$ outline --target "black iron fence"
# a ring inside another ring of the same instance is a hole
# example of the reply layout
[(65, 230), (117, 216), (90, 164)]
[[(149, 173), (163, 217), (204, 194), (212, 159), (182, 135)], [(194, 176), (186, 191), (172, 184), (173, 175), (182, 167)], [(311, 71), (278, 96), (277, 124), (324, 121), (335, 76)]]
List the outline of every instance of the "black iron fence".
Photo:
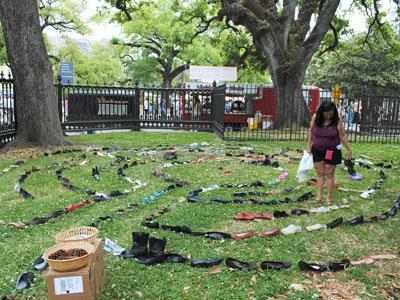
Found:
[[(62, 85), (59, 80), (56, 84), (59, 113), (63, 131), (91, 131), (117, 129), (139, 130), (145, 128), (153, 128), (207, 131), (215, 131), (222, 139), (231, 140), (306, 140), (309, 122), (321, 102), (325, 100), (336, 101), (346, 131), (350, 141), (371, 142), (400, 142), (400, 91), (381, 91), (364, 89), (359, 92), (345, 92), (335, 95), (331, 89), (322, 89), (311, 86), (304, 86), (300, 92), (289, 95), (284, 90), (278, 91), (271, 86), (248, 84), (226, 84), (222, 85), (170, 88), (141, 87), (137, 81), (134, 86), (80, 85)], [(13, 82), (10, 74), (7, 78), (0, 72), (0, 145), (5, 144), (15, 137), (16, 125), (16, 114), (14, 102)]]
[(400, 91), (382, 91), (365, 89), (355, 92), (346, 92), (342, 91), (336, 96), (332, 89), (321, 89), (317, 87), (309, 86), (302, 87), (301, 92), (292, 94), (283, 101), (286, 91), (278, 91), (271, 86), (263, 86), (239, 85), (235, 88), (243, 90), (240, 94), (229, 93), (229, 87), (226, 87), (226, 93), (219, 98), (219, 103), (225, 102), (224, 122), (219, 121), (219, 126), (223, 126), (223, 138), (229, 140), (306, 140), (310, 119), (317, 110), (319, 103), (326, 100), (336, 102), (346, 132), (350, 141), (369, 142), (383, 142), (396, 143), (400, 142)]
[(204, 87), (193, 89), (189, 87), (175, 88), (148, 88), (140, 87), (137, 81), (134, 87), (101, 86), (81, 85), (65, 85), (57, 84), (60, 116), (62, 126), (65, 131), (99, 130), (106, 129), (137, 129), (144, 128), (193, 129), (207, 131), (212, 131), (211, 118), (211, 109), (212, 87)]
[(14, 97), (14, 89), (13, 82), (10, 72), (6, 77), (2, 71), (0, 73), (0, 146), (5, 144), (15, 138), (16, 126), (16, 115)]

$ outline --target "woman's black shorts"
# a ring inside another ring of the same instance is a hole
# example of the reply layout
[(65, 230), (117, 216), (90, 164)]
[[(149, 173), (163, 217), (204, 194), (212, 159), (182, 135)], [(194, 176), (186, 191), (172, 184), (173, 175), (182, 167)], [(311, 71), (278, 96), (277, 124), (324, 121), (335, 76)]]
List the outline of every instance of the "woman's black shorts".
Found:
[(336, 165), (338, 165), (342, 163), (342, 154), (341, 150), (336, 149), (338, 148), (333, 149), (333, 153), (332, 160), (329, 160), (325, 159), (326, 151), (320, 150), (312, 146), (312, 151), (313, 159), (314, 163), (323, 161), (327, 164)]

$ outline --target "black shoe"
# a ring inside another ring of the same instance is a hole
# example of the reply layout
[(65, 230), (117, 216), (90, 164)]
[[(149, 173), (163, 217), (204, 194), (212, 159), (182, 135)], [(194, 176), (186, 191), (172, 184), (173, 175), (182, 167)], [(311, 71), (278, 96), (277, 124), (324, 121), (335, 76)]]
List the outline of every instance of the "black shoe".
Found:
[(362, 224), (364, 222), (364, 218), (363, 216), (360, 216), (356, 217), (351, 220), (345, 222), (344, 224), (352, 226)]
[(252, 183), (249, 185), (252, 187), (259, 187), (263, 186), (263, 183), (260, 181), (256, 181)]
[(192, 235), (193, 232), (191, 228), (187, 226), (183, 226), (185, 225), (181, 226), (182, 230), (182, 234), (183, 233), (187, 234)]
[(290, 198), (288, 197), (284, 197), (286, 198), (282, 200), (282, 203), (289, 204), (289, 203), (293, 203), (294, 201)]
[(30, 287), (33, 282), (35, 277), (33, 272), (26, 272), (24, 273), (22, 273), (19, 277), (16, 284), (16, 289), (17, 291), (21, 291), (25, 289)]
[(165, 225), (161, 225), (161, 228), (164, 230), (172, 231), (178, 233), (182, 233), (182, 226), (175, 226)]
[(298, 215), (309, 214), (309, 211), (301, 209), (294, 209), (290, 211), (290, 214), (293, 215)]
[(384, 213), (377, 218), (382, 221), (394, 216), (397, 214), (397, 209), (396, 207), (392, 207), (390, 210)]
[(350, 265), (350, 260), (346, 259), (344, 259), (339, 262), (334, 262), (329, 264), (329, 270), (333, 272), (340, 271), (338, 270), (343, 270), (349, 267)]
[(143, 256), (139, 256), (136, 260), (140, 263), (148, 265), (152, 265), (161, 263), (165, 261), (166, 257), (164, 252), (165, 250), (166, 243), (166, 239), (165, 238), (161, 239), (150, 237), (149, 240), (149, 252), (147, 255)]
[(201, 259), (199, 260), (192, 260), (191, 262), (191, 266), (194, 267), (206, 268), (218, 265), (224, 260), (222, 259)]
[(233, 196), (236, 197), (242, 197), (247, 195), (249, 193), (247, 192), (237, 192), (233, 193)]
[(378, 190), (376, 189), (381, 189), (382, 185), (382, 184), (378, 182), (376, 183), (375, 183), (373, 187), (370, 189)]
[(271, 166), (277, 168), (279, 168), (279, 162), (277, 161), (273, 161), (275, 162), (272, 162)]
[(212, 198), (210, 201), (214, 203), (227, 204), (232, 202), (221, 198)]
[(290, 216), (284, 211), (274, 211), (273, 214), (274, 217), (277, 218), (284, 218)]
[(263, 261), (260, 265), (261, 269), (266, 270), (272, 269), (273, 270), (281, 270), (289, 268), (293, 265), (292, 264), (291, 262), (285, 262), (267, 261)]
[(146, 255), (148, 256), (143, 256), (136, 258), (137, 261), (142, 264), (149, 265), (153, 265), (160, 264), (164, 262), (165, 262), (166, 258), (164, 254), (158, 256), (154, 256)]
[(354, 162), (352, 160), (346, 159), (345, 161), (344, 159), (344, 164), (347, 168), (349, 174), (352, 176), (356, 175), (356, 172), (354, 168)]
[(131, 250), (127, 253), (121, 256), (124, 258), (133, 258), (137, 257), (146, 256), (148, 253), (148, 246), (147, 246), (149, 239), (149, 234), (144, 232), (132, 232), (132, 238), (133, 242)]
[(231, 238), (231, 235), (226, 233), (218, 232), (208, 232), (204, 233), (204, 235), (206, 238), (215, 239), (222, 239)]
[(123, 195), (124, 195), (128, 194), (120, 191), (111, 191), (109, 196), (111, 197), (115, 197)]
[(93, 168), (92, 169), (92, 175), (96, 181), (99, 181), (100, 179), (100, 175), (99, 171), (97, 167)]
[(395, 208), (400, 209), (400, 197), (398, 197), (394, 205)]
[(326, 223), (327, 227), (327, 228), (332, 229), (342, 224), (343, 223), (343, 219), (344, 218), (340, 217), (338, 218), (327, 224)]
[(34, 265), (34, 269), (37, 271), (41, 271), (47, 269), (48, 265), (47, 261), (42, 257), (44, 256), (39, 256), (35, 261)]
[(313, 193), (312, 192), (308, 192), (304, 194), (299, 197), (298, 197), (296, 201), (298, 202), (302, 202), (310, 199), (313, 195)]
[(195, 190), (190, 192), (189, 191), (188, 197), (199, 196), (197, 195), (203, 191), (203, 190), (204, 189), (200, 188)]
[(169, 254), (165, 254), (166, 260), (167, 262), (176, 263), (185, 263), (189, 260), (188, 259), (178, 254), (172, 253), (167, 253)]
[(140, 223), (143, 224), (141, 225), (146, 227), (149, 228), (158, 229), (159, 227), (159, 223), (157, 222), (150, 221), (147, 221)]
[(188, 202), (193, 203), (202, 203), (205, 201), (199, 197), (195, 196), (188, 196), (187, 198)]
[(110, 199), (110, 197), (101, 195), (93, 195), (92, 198), (92, 200), (96, 202), (109, 201)]
[(239, 198), (237, 199), (233, 199), (232, 202), (234, 204), (243, 204), (249, 201), (247, 199)]
[(166, 191), (170, 191), (175, 189), (176, 187), (176, 185), (172, 184), (174, 185), (169, 185), (166, 189)]
[(328, 270), (328, 269), (325, 265), (313, 263), (307, 263), (303, 261), (300, 261), (299, 264), (298, 264), (301, 271), (307, 271), (320, 272), (324, 272)]
[(257, 268), (256, 264), (252, 263), (243, 262), (232, 258), (228, 258), (227, 257), (226, 262), (227, 267), (232, 268), (234, 268), (244, 270), (252, 270)]

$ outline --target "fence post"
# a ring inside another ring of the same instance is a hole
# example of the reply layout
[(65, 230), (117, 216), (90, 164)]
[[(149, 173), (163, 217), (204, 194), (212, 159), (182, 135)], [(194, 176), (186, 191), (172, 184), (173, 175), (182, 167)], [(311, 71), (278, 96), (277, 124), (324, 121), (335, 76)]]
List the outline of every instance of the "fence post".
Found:
[(140, 93), (139, 80), (136, 80), (135, 83), (135, 100), (133, 104), (133, 117), (136, 121), (137, 120), (139, 119), (140, 111)]
[(212, 84), (211, 101), (211, 115), (210, 117), (212, 122), (216, 121), (215, 120), (214, 114), (216, 105), (215, 100), (215, 92), (217, 84), (215, 80), (214, 80)]
[(61, 76), (60, 73), (57, 77), (57, 92), (58, 110), (60, 122), (62, 125), (63, 120), (62, 119), (62, 101), (63, 103), (62, 94)]

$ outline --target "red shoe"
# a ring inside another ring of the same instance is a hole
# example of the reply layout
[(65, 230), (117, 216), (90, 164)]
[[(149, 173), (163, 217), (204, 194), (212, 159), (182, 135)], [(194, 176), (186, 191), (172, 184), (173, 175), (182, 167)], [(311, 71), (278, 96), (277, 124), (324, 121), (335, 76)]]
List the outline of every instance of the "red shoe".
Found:
[(254, 220), (255, 218), (256, 217), (252, 214), (248, 213), (242, 213), (237, 215), (233, 218), (237, 221), (243, 221)]
[(314, 179), (310, 179), (308, 182), (309, 185), (316, 185), (317, 183), (318, 182)]
[(253, 215), (255, 219), (273, 219), (273, 215), (271, 214), (255, 214)]
[(70, 212), (80, 208), (81, 207), (85, 205), (83, 203), (79, 203), (74, 205), (70, 205), (67, 207), (67, 211)]
[(254, 232), (250, 231), (249, 232), (241, 233), (235, 233), (231, 234), (231, 238), (236, 239), (243, 239), (253, 237), (255, 235)]
[(274, 229), (270, 230), (265, 230), (260, 232), (259, 235), (261, 237), (268, 237), (277, 235), (281, 234), (281, 233), (280, 229)]

